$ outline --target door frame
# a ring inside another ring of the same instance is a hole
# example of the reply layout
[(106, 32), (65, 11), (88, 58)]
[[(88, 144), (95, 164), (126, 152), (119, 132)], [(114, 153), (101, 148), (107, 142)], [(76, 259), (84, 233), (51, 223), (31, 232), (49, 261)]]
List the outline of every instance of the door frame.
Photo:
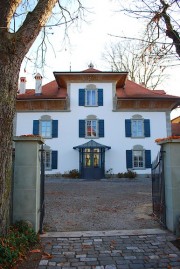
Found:
[[(79, 173), (80, 171), (81, 178), (88, 179), (93, 179), (95, 180), (104, 178), (105, 174), (105, 151), (110, 149), (111, 147), (103, 145), (94, 141), (95, 140), (90, 140), (90, 141), (84, 144), (74, 147), (73, 148), (73, 149), (77, 149), (79, 152)], [(95, 162), (95, 158), (96, 156), (97, 160)]]

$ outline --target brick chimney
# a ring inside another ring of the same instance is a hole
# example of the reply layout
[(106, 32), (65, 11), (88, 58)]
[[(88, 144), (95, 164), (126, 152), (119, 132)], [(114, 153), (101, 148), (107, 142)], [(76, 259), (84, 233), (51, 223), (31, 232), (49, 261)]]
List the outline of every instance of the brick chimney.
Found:
[(25, 94), (26, 90), (26, 77), (20, 77), (19, 93), (20, 94)]
[(37, 73), (35, 77), (36, 82), (35, 83), (35, 94), (40, 95), (42, 92), (42, 78), (41, 74)]

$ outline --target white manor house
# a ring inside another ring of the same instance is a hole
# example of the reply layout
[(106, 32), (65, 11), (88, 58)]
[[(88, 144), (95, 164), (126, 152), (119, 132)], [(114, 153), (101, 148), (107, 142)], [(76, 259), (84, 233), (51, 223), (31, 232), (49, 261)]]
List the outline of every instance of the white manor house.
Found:
[(101, 71), (94, 69), (93, 65), (89, 65), (89, 69), (79, 72), (53, 72), (55, 79), (42, 87), (42, 77), (39, 73), (35, 77), (35, 89), (26, 89), (26, 77), (20, 77), (20, 85), (17, 97), (15, 122), (16, 136), (32, 134), (37, 135), (41, 135), (45, 141), (45, 164), (46, 174), (51, 174), (64, 173), (74, 169), (78, 169), (82, 178), (89, 179), (99, 179), (104, 177), (108, 170), (115, 174), (130, 170), (134, 171), (138, 174), (151, 174), (151, 163), (155, 158), (160, 148), (155, 142), (155, 139), (166, 137), (171, 135), (171, 129), (170, 112), (180, 104), (180, 97), (168, 95), (162, 90), (150, 90), (129, 80), (127, 72), (113, 72)]

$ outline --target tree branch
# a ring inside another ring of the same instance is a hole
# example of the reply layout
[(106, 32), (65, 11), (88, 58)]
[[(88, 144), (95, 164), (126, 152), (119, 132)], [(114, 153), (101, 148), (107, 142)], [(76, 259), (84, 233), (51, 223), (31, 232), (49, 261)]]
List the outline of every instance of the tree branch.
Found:
[(171, 22), (170, 16), (167, 14), (167, 10), (169, 7), (169, 6), (164, 0), (160, 0), (161, 4), (163, 5), (163, 9), (161, 13), (161, 15), (164, 19), (166, 27), (166, 36), (167, 36), (171, 39), (173, 40), (173, 45), (175, 46), (176, 50), (176, 51), (180, 58), (180, 37), (177, 31), (174, 30), (172, 25)]
[(0, 31), (8, 31), (10, 27), (11, 20), (14, 14), (14, 13), (19, 5), (22, 1), (23, 0), (1, 0), (0, 3)]
[(27, 46), (27, 48), (26, 52), (27, 52), (38, 35), (42, 28), (46, 23), (48, 19), (52, 12), (53, 7), (54, 7), (58, 0), (39, 0), (36, 6), (33, 11), (28, 13), (25, 20), (23, 24), (19, 29), (16, 34), (17, 39), (25, 45)]

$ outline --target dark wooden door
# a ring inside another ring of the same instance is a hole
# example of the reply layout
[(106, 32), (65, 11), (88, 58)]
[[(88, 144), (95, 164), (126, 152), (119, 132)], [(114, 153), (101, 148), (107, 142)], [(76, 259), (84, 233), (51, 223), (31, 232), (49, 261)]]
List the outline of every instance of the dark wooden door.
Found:
[[(94, 180), (103, 178), (104, 176), (104, 165), (102, 165), (103, 156), (102, 155), (102, 151), (99, 149), (88, 149), (88, 148), (84, 150), (82, 158), (82, 161), (81, 166), (82, 164), (81, 170), (82, 174), (82, 178), (89, 179), (94, 179)], [(104, 155), (104, 152), (103, 153)]]

